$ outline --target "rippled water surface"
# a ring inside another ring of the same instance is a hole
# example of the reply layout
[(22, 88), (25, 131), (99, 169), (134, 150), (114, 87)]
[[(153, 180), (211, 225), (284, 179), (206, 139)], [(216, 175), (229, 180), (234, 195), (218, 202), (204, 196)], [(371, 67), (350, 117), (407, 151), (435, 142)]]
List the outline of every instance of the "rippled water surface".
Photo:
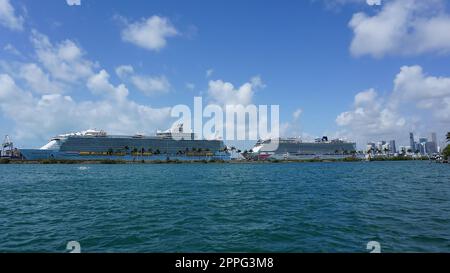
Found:
[(425, 162), (365, 162), (359, 163), (226, 164), (95, 165), (0, 165), (0, 252), (64, 252), (67, 242), (73, 240), (79, 241), (83, 252), (303, 252), (366, 252), (366, 242), (373, 240), (380, 242), (383, 252), (450, 252), (450, 166)]

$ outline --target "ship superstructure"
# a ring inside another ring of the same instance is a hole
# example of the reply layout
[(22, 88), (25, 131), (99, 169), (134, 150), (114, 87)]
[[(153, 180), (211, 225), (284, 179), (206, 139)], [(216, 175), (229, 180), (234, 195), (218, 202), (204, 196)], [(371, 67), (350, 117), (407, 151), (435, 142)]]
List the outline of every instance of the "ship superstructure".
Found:
[(196, 140), (194, 133), (187, 133), (183, 132), (183, 125), (181, 124), (174, 129), (162, 132), (158, 132), (153, 136), (147, 136), (143, 134), (136, 134), (131, 136), (123, 135), (108, 135), (105, 131), (89, 130), (77, 133), (65, 134), (54, 137), (45, 145), (39, 149), (21, 149), (20, 151), (23, 157), (28, 160), (50, 159), (91, 160), (101, 159), (124, 160), (165, 160), (169, 159), (190, 160), (215, 159), (229, 160), (229, 155), (222, 140)]
[(335, 139), (330, 140), (326, 136), (317, 139), (313, 142), (304, 142), (299, 138), (279, 138), (275, 139), (259, 140), (252, 149), (250, 155), (262, 159), (272, 158), (273, 159), (331, 159), (347, 157), (356, 153), (356, 143), (344, 141), (345, 140)]

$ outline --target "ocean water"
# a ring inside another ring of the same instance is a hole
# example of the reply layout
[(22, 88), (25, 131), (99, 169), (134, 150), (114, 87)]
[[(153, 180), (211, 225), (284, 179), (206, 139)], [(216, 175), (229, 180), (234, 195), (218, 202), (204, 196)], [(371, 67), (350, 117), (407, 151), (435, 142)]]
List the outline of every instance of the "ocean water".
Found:
[(450, 165), (423, 162), (300, 163), (272, 164), (213, 164), (105, 165), (0, 165), (0, 252), (66, 252), (66, 243), (75, 239), (80, 243), (82, 252), (368, 252), (366, 246), (369, 241), (379, 241), (382, 252), (450, 252)]

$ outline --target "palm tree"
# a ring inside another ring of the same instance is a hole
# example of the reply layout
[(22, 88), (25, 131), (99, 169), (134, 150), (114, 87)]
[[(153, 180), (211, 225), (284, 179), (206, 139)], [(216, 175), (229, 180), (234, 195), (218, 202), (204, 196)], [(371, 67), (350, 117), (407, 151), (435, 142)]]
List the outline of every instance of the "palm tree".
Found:
[(450, 142), (450, 132), (447, 132), (446, 137), (447, 142)]

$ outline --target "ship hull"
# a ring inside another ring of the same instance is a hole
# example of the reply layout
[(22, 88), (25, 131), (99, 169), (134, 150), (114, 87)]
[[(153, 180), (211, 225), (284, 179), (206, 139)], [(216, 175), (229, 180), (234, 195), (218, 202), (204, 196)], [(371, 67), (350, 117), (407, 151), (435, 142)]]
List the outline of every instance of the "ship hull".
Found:
[(270, 159), (283, 160), (299, 160), (322, 159), (341, 159), (354, 156), (356, 155), (356, 144), (354, 143), (340, 141), (330, 142), (301, 142), (297, 141), (282, 140), (275, 145), (269, 141), (265, 141), (261, 143), (257, 143), (253, 149), (253, 156), (260, 160)]
[(133, 155), (129, 154), (119, 155), (95, 155), (97, 154), (85, 155), (81, 154), (78, 152), (67, 152), (55, 150), (26, 149), (25, 149), (23, 149), (20, 151), (23, 158), (30, 161), (37, 160), (78, 160), (82, 161), (97, 160), (138, 161), (144, 160), (147, 161), (157, 161), (174, 160), (187, 161), (210, 160), (230, 160), (230, 155), (226, 153), (218, 153), (210, 155), (194, 155), (190, 156), (182, 155), (169, 155), (165, 154), (155, 155), (143, 155), (139, 154)]

